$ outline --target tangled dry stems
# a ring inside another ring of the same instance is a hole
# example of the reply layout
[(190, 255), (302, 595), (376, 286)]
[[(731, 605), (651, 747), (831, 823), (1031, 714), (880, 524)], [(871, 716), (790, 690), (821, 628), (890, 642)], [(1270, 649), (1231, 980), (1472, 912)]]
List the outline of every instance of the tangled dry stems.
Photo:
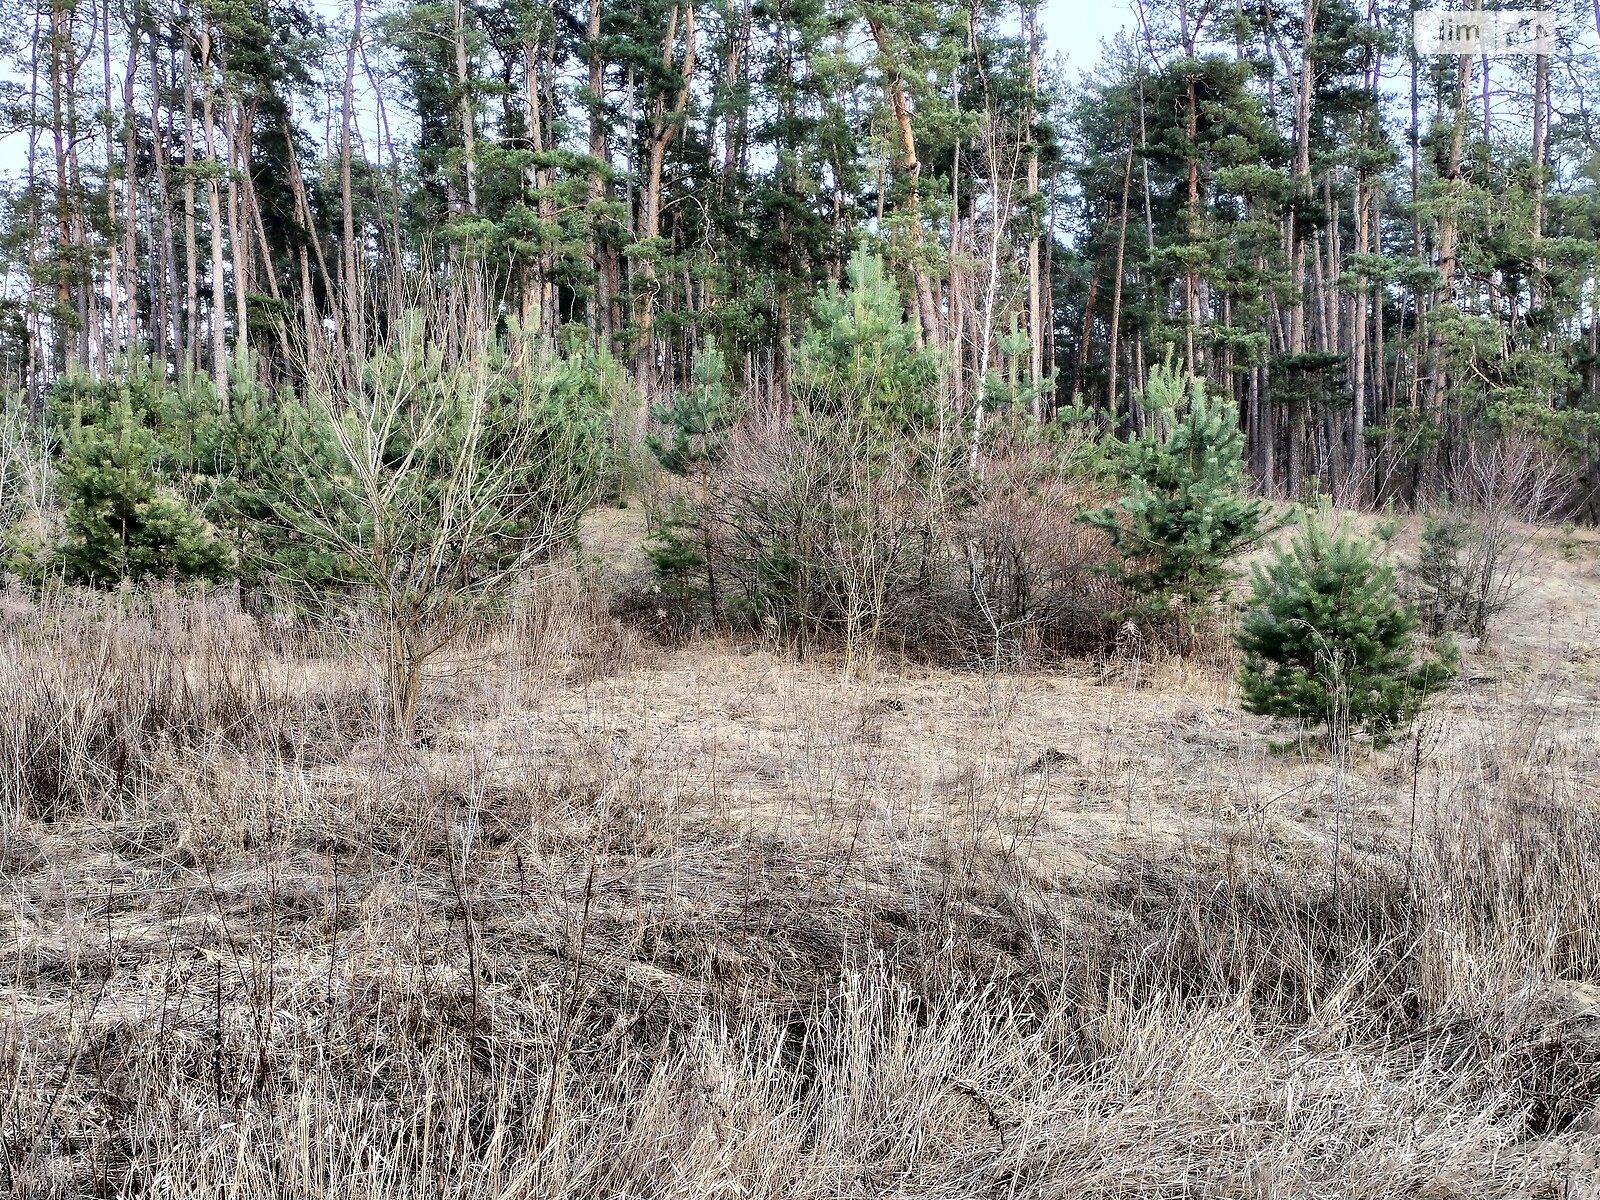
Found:
[(1126, 597), (1101, 568), (1113, 556), (1106, 534), (1079, 521), (1078, 512), (1106, 501), (1094, 484), (1067, 471), (1062, 449), (1014, 433), (998, 433), (985, 449), (980, 472), (969, 471), (964, 452), (940, 432), (885, 446), (880, 429), (861, 422), (791, 422), (774, 419), (744, 421), (731, 432), (715, 470), (696, 480), (667, 482), (650, 500), (657, 532), (669, 531), (695, 565), (678, 564), (623, 601), (669, 634), (720, 623), (763, 630), (790, 644), (839, 645), (852, 663), (891, 647), (901, 657), (992, 668), (1060, 661), (1065, 654), (1104, 648)]
[[(1599, 1085), (1600, 825), (1580, 772), (1510, 726), (1477, 771), (1386, 837), (1347, 838), (1330, 853), (1238, 831), (1170, 857), (1127, 846), (1086, 873), (1041, 873), (1016, 853), (1016, 834), (990, 818), (920, 827), (867, 817), (803, 835), (730, 808), (622, 734), (565, 756), (440, 732), (434, 746), (402, 752), (371, 742), (372, 688), (293, 638), (269, 639), (224, 601), (164, 599), (136, 612), (64, 599), (10, 620), (0, 650), (0, 751), (6, 764), (0, 859), (12, 938), (1, 963), (8, 1016), (0, 1025), (0, 1167), (10, 1195), (405, 1196), (1577, 1196), (1595, 1178)], [(580, 642), (545, 618), (484, 653), (514, 675), (568, 666)]]

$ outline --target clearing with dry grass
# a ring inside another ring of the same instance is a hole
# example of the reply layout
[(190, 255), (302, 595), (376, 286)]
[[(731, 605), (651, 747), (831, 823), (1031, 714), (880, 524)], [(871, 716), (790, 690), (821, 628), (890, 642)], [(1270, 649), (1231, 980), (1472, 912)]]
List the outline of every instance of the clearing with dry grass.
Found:
[[(1409, 738), (1386, 750), (1328, 751), (1238, 710), (1226, 653), (1154, 660), (1130, 648), (1093, 663), (1013, 675), (821, 656), (717, 636), (661, 647), (604, 612), (608, 580), (565, 578), (522, 616), (461, 647), (431, 677), (410, 748), (376, 736), (382, 702), (358, 643), (257, 622), (224, 595), (8, 598), (0, 620), (0, 870), (6, 930), (0, 980), (0, 1192), (14, 1196), (337, 1197), (1588, 1197), (1600, 1189), (1600, 539), (1540, 532), (1534, 583)], [(589, 542), (626, 573), (627, 517), (591, 522)]]

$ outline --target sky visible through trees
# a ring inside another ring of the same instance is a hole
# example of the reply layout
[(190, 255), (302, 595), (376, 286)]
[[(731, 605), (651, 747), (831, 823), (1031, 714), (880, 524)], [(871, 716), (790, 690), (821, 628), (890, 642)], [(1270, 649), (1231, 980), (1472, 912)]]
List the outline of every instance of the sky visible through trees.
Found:
[(519, 327), (570, 347), (579, 342), (624, 364), (645, 413), (687, 392), (701, 356), (714, 349), (745, 412), (790, 407), (794, 346), (859, 249), (881, 257), (920, 350), (936, 354), (944, 416), (974, 435), (1005, 414), (1136, 433), (1151, 369), (1169, 359), (1238, 404), (1255, 481), (1273, 495), (1331, 489), (1354, 501), (1414, 500), (1437, 492), (1474, 444), (1528, 438), (1562, 458), (1579, 495), (1596, 492), (1600, 380), (1600, 71), (1593, 0), (1549, 0), (1563, 39), (1554, 55), (1506, 59), (1414, 53), (1409, 0), (1150, 0), (1030, 5), (1009, 0), (518, 0), (514, 3), (254, 0), (175, 5), (145, 0), (11, 0), (4, 9), (5, 294), (0, 359), (21, 400), (37, 409), (53, 381), (73, 372), (114, 373), (144, 355), (168, 375), (206, 374), (224, 406), (234, 371), (291, 389), (306, 360), (355, 361), (418, 300), (441, 307), (460, 339)]

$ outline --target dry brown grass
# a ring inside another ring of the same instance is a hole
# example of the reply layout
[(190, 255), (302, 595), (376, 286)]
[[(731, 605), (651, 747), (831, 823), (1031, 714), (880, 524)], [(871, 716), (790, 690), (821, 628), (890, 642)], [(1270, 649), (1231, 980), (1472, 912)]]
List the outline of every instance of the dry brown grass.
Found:
[(1600, 1177), (1600, 680), (1588, 665), (1595, 619), (1561, 606), (1597, 593), (1593, 561), (1555, 559), (1518, 620), (1406, 746), (1335, 762), (1236, 712), (1222, 664), (1171, 661), (1010, 677), (875, 664), (867, 673), (720, 641), (653, 651), (610, 621), (580, 583), (464, 652), (423, 704), (421, 744), (404, 752), (374, 739), (372, 682), (320, 642), (248, 622), (224, 599), (8, 601), (0, 637), (0, 914), (0, 1189), (21, 1196), (877, 1197), (1583, 1197)]

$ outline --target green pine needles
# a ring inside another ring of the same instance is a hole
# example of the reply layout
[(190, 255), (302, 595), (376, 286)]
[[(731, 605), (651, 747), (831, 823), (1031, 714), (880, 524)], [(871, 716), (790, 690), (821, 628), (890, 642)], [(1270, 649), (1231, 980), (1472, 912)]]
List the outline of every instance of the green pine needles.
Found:
[(1418, 614), (1398, 597), (1393, 569), (1374, 560), (1368, 543), (1352, 534), (1345, 522), (1333, 528), (1325, 512), (1301, 521), (1287, 549), (1279, 549), (1271, 562), (1253, 569), (1253, 597), (1234, 638), (1245, 656), (1237, 678), (1247, 712), (1325, 724), (1330, 741), (1338, 743), (1357, 730), (1367, 733), (1377, 745), (1387, 744), (1414, 721), (1429, 696), (1445, 687), (1457, 672), (1457, 653), (1453, 642), (1442, 641), (1435, 655), (1419, 657), (1415, 646)]
[(917, 329), (907, 320), (900, 292), (881, 258), (859, 247), (848, 262), (846, 288), (831, 287), (818, 295), (796, 353), (793, 385), (797, 408), (823, 420), (852, 415), (888, 433), (913, 431), (938, 424), (939, 360), (933, 349), (917, 346)]
[(59, 530), (12, 530), (8, 564), (20, 577), (35, 583), (52, 576), (105, 588), (126, 580), (218, 581), (233, 570), (233, 554), (192, 500), (212, 486), (201, 470), (214, 425), (198, 419), (186, 403), (192, 390), (210, 387), (187, 379), (185, 388), (169, 389), (147, 369), (135, 369), (122, 381), (98, 381), (74, 374), (57, 385), (50, 396), (51, 425), (58, 443), (57, 489), (63, 508)]
[(650, 433), (645, 436), (646, 446), (665, 470), (676, 476), (688, 476), (700, 467), (716, 463), (724, 453), (727, 435), (741, 414), (738, 402), (726, 386), (726, 361), (715, 341), (709, 338), (694, 360), (690, 388), (677, 393), (670, 404), (658, 405), (652, 409), (652, 417), (665, 430), (664, 434)]
[(1228, 558), (1255, 545), (1270, 529), (1265, 504), (1242, 495), (1244, 441), (1235, 404), (1209, 398), (1202, 380), (1184, 376), (1170, 363), (1152, 371), (1144, 401), (1150, 417), (1145, 431), (1127, 442), (1109, 442), (1108, 453), (1127, 490), (1113, 506), (1083, 513), (1082, 519), (1106, 531), (1119, 558), (1105, 569), (1134, 599), (1120, 615), (1141, 625), (1187, 627), (1194, 613), (1210, 608), (1231, 580)]
[[(670, 405), (656, 405), (651, 414), (664, 432), (647, 434), (644, 442), (663, 469), (679, 479), (698, 479), (724, 459), (729, 435), (742, 414), (740, 404), (726, 384), (726, 360), (713, 339), (709, 339), (694, 361), (690, 389), (676, 393)], [(675, 495), (655, 522), (646, 552), (662, 582), (678, 593), (692, 590), (692, 580), (703, 579), (712, 612), (717, 608), (717, 576), (711, 561), (708, 531), (701, 511), (686, 493)]]
[(333, 375), (316, 381), (289, 432), (296, 440), (287, 456), (263, 458), (259, 490), (253, 494), (262, 516), (253, 544), (271, 555), (270, 569), (302, 603), (364, 618), (375, 632), (394, 729), (408, 740), (413, 732), (425, 668), (480, 618), (505, 607), (530, 572), (543, 568), (574, 541), (580, 516), (600, 494), (612, 421), (600, 367), (572, 371), (540, 340), (508, 349), (485, 345), (455, 361), (447, 359), (421, 313), (410, 313), (364, 361), (350, 387)]

